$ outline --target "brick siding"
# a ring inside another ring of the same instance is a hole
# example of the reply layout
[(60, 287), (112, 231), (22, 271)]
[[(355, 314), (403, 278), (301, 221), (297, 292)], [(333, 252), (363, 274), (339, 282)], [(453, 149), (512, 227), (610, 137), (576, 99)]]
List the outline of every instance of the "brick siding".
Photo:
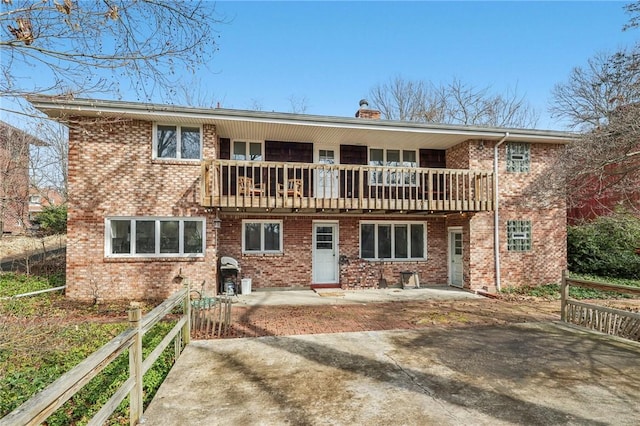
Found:
[[(359, 259), (359, 220), (396, 220), (390, 216), (254, 216), (250, 218), (283, 220), (283, 254), (248, 255), (242, 252), (242, 214), (221, 213), (221, 230), (213, 230), (214, 213), (200, 207), (200, 163), (152, 160), (152, 123), (136, 120), (97, 124), (82, 118), (69, 130), (69, 210), (67, 264), (67, 296), (77, 299), (116, 299), (165, 298), (180, 287), (178, 275), (185, 277), (198, 289), (203, 282), (208, 295), (216, 291), (218, 256), (230, 256), (239, 260), (242, 270), (241, 277), (251, 277), (253, 288), (307, 288), (312, 282), (312, 233), (314, 220), (337, 220), (339, 224), (340, 285), (344, 288), (368, 288), (377, 286), (381, 273), (390, 285), (399, 284), (400, 271), (418, 271), (421, 285), (441, 285), (448, 283), (448, 227), (462, 227), (464, 286), (473, 289), (494, 289), (493, 213), (455, 213), (418, 219), (409, 217), (397, 220), (420, 220), (427, 223), (427, 261), (373, 262)], [(502, 287), (557, 282), (566, 263), (566, 214), (562, 194), (552, 198), (535, 198), (529, 191), (545, 174), (561, 150), (561, 146), (531, 144), (531, 173), (519, 174), (507, 173), (504, 158), (506, 145), (500, 146), (500, 243)], [(121, 259), (105, 257), (105, 218), (111, 216), (146, 216), (207, 217), (205, 256), (197, 259)], [(446, 159), (447, 167), (493, 170), (493, 142), (470, 140), (447, 150)], [(507, 252), (505, 223), (511, 219), (528, 219), (533, 223), (533, 251), (524, 253)], [(203, 130), (203, 157), (209, 159), (216, 158), (218, 140), (214, 126), (204, 125)]]

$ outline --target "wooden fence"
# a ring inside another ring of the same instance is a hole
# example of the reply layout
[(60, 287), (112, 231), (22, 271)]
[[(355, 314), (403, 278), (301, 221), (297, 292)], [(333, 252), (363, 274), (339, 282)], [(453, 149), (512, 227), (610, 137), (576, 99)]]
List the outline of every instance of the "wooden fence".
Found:
[(217, 297), (205, 297), (198, 299), (192, 301), (191, 320), (191, 330), (193, 338), (202, 339), (208, 339), (216, 337), (222, 337), (228, 335), (231, 329), (231, 297), (222, 295)]
[[(42, 423), (93, 378), (101, 372), (124, 351), (129, 350), (129, 378), (122, 384), (89, 422), (88, 425), (103, 425), (128, 394), (130, 398), (130, 425), (141, 423), (143, 411), (143, 376), (173, 340), (176, 359), (190, 340), (190, 332), (191, 308), (189, 286), (185, 288), (173, 295), (142, 318), (139, 304), (132, 303), (129, 312), (130, 328), (116, 337), (26, 402), (0, 420), (0, 426), (27, 425), (38, 425)], [(142, 336), (176, 307), (181, 305), (183, 311), (175, 326), (171, 330), (143, 361), (142, 352)]]
[(577, 301), (569, 298), (569, 286), (574, 286), (599, 290), (616, 292), (635, 295), (640, 295), (640, 287), (618, 285), (568, 278), (568, 272), (564, 271), (561, 289), (561, 320), (567, 323), (582, 326), (592, 330), (640, 342), (640, 314)]

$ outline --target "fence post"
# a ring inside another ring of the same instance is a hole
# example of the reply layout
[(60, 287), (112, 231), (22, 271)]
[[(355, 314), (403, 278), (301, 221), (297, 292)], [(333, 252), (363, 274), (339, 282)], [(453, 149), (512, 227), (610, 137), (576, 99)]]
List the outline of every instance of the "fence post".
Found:
[(135, 378), (135, 382), (130, 394), (130, 425), (137, 425), (142, 420), (143, 404), (143, 387), (142, 358), (142, 344), (141, 319), (141, 311), (139, 302), (131, 302), (129, 312), (129, 319), (130, 327), (136, 331), (134, 342), (129, 351), (129, 376)]
[[(185, 297), (183, 303), (183, 313), (186, 317), (186, 321), (182, 329), (182, 338), (183, 348), (190, 343), (191, 321), (191, 313), (190, 290), (190, 285), (188, 281), (185, 284)], [(204, 287), (202, 290), (204, 291)]]
[(569, 294), (569, 286), (567, 282), (568, 270), (564, 269), (562, 273), (561, 292), (561, 321), (566, 322), (567, 301)]

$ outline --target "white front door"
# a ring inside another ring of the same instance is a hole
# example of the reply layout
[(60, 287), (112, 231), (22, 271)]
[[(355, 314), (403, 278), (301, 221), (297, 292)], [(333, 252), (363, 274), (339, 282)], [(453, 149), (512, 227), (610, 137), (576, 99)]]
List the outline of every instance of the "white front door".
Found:
[(449, 235), (449, 282), (450, 286), (463, 287), (463, 249), (462, 230), (455, 228), (449, 228)]
[(313, 264), (312, 268), (313, 274), (313, 282), (318, 284), (323, 283), (339, 283), (338, 270), (338, 247), (337, 243), (338, 239), (338, 223), (330, 223), (318, 222), (313, 224)]
[(316, 169), (315, 176), (315, 193), (317, 198), (338, 198), (339, 194), (339, 177), (338, 170), (330, 167), (338, 163), (335, 150), (331, 149), (325, 149), (321, 148), (317, 150), (317, 163), (328, 167), (320, 167)]

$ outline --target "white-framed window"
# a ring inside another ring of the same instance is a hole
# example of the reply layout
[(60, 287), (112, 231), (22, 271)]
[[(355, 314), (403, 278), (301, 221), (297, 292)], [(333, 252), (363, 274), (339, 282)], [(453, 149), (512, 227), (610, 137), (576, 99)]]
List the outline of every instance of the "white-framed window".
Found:
[(364, 259), (375, 260), (426, 260), (426, 233), (427, 225), (423, 222), (398, 222), (376, 221), (362, 221), (360, 224), (360, 257)]
[[(415, 150), (384, 149), (380, 148), (370, 148), (369, 153), (369, 165), (374, 166), (413, 168), (417, 168), (417, 154)], [(369, 181), (371, 185), (416, 185), (416, 174), (412, 172), (377, 171), (370, 173)]]
[(203, 257), (205, 248), (205, 237), (206, 223), (205, 218), (151, 217), (110, 217), (105, 220), (105, 252), (107, 257)]
[(283, 253), (283, 222), (280, 220), (252, 220), (248, 219), (242, 221), (242, 251), (247, 254), (256, 253)]
[(263, 161), (264, 157), (263, 148), (263, 142), (252, 142), (236, 140), (233, 143), (232, 160), (247, 161)]
[(507, 171), (515, 173), (528, 173), (530, 170), (530, 143), (507, 142), (506, 149)]
[(508, 251), (513, 251), (522, 252), (531, 251), (532, 247), (532, 222), (529, 220), (509, 220), (507, 223), (507, 237)]
[(29, 204), (38, 205), (42, 204), (41, 203), (41, 196), (39, 195), (30, 195), (29, 198)]
[(197, 126), (183, 126), (163, 124), (154, 124), (153, 150), (154, 158), (165, 159), (198, 160), (202, 158), (202, 134), (201, 127)]

